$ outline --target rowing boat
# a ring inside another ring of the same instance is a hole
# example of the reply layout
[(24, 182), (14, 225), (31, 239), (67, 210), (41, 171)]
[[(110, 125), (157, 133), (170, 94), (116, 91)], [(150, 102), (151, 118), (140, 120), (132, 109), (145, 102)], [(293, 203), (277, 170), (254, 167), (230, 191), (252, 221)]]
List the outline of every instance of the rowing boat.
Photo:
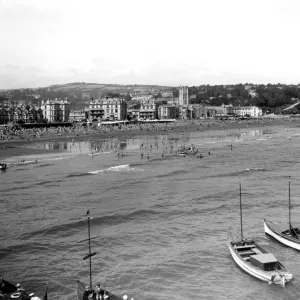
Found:
[[(85, 257), (84, 255), (83, 260), (89, 259), (89, 269), (90, 281), (88, 285), (83, 283), (79, 280), (77, 280), (77, 294), (78, 300), (97, 299), (99, 299), (101, 294), (101, 299), (116, 300), (121, 300), (123, 299), (111, 293), (105, 289), (100, 289), (100, 283), (94, 290), (92, 283), (92, 262), (91, 258), (96, 255), (96, 252), (91, 253), (91, 239), (98, 238), (96, 237), (91, 238), (90, 235), (90, 211), (88, 210), (86, 214), (86, 215), (88, 222), (88, 239), (79, 242), (79, 243), (83, 242), (88, 241), (89, 247), (89, 252)], [(127, 300), (127, 295), (126, 298)]]
[(241, 230), (241, 234), (240, 238), (235, 236), (232, 229), (229, 230), (227, 239), (227, 243), (232, 257), (239, 267), (249, 274), (263, 281), (265, 281), (271, 284), (273, 283), (278, 284), (283, 286), (293, 278), (293, 275), (286, 269), (282, 263), (277, 260), (273, 254), (269, 252), (264, 249), (253, 239), (248, 239), (243, 237), (242, 216), (241, 191), (241, 184), (240, 187), (240, 208)]
[[(82, 300), (86, 289), (85, 289), (87, 285), (84, 283), (78, 280), (77, 283), (77, 295), (78, 299)], [(122, 298), (116, 296), (109, 292), (102, 289), (100, 290), (102, 298), (102, 299), (113, 300), (122, 300)], [(96, 299), (96, 297), (94, 294), (92, 299)]]

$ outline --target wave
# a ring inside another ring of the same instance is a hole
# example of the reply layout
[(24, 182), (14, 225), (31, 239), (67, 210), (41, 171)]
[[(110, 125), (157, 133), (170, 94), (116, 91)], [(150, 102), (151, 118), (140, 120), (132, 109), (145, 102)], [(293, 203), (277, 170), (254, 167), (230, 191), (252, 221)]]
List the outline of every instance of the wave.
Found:
[(53, 166), (55, 164), (51, 164), (47, 163), (45, 164), (40, 164), (35, 167), (36, 168), (45, 167), (49, 166)]
[(252, 172), (264, 172), (269, 170), (262, 168), (247, 168), (247, 169), (235, 172), (229, 173), (218, 174), (210, 176), (208, 177), (213, 178), (218, 178), (231, 177), (235, 177), (243, 175), (247, 175), (251, 173)]
[(81, 173), (68, 174), (67, 178), (74, 177), (88, 176), (92, 175), (105, 174), (103, 173), (117, 172), (124, 173), (137, 171), (137, 169), (135, 168), (130, 167), (130, 165), (128, 164), (123, 165), (113, 166), (108, 168), (92, 171)]
[(124, 164), (126, 165), (120, 165), (111, 167), (104, 169), (88, 172), (90, 174), (95, 175), (103, 173), (112, 172), (130, 172), (135, 170), (135, 169), (130, 167), (129, 164)]
[(261, 168), (248, 168), (245, 170), (249, 172), (250, 171), (269, 171), (267, 169)]
[(155, 178), (165, 178), (178, 175), (182, 175), (180, 176), (191, 173), (191, 170), (176, 170), (174, 171), (173, 171), (169, 173), (155, 176)]
[(30, 160), (26, 161), (26, 160), (23, 162), (16, 163), (13, 165), (17, 166), (24, 165), (32, 164), (36, 164), (37, 163), (36, 160)]
[[(101, 217), (92, 216), (93, 227), (100, 226), (112, 226), (130, 222), (135, 221), (141, 221), (146, 222), (149, 218), (151, 219), (157, 215), (161, 214), (161, 212), (149, 209), (143, 209), (139, 210), (133, 211), (126, 214), (117, 214), (101, 216)], [(21, 239), (29, 239), (33, 237), (37, 238), (37, 235), (46, 235), (46, 236), (59, 234), (59, 237), (70, 236), (77, 233), (82, 231), (82, 228), (86, 228), (86, 220), (81, 218), (80, 221), (64, 224), (52, 226), (51, 228), (33, 231), (33, 232), (23, 234)]]
[(112, 152), (97, 152), (93, 153), (90, 153), (87, 155), (91, 156), (95, 156), (103, 154), (109, 154)]
[(53, 180), (47, 180), (38, 182), (34, 185), (39, 185), (37, 186), (42, 185), (52, 184), (57, 182), (61, 182), (61, 179), (57, 179), (59, 180), (55, 180), (51, 181)]

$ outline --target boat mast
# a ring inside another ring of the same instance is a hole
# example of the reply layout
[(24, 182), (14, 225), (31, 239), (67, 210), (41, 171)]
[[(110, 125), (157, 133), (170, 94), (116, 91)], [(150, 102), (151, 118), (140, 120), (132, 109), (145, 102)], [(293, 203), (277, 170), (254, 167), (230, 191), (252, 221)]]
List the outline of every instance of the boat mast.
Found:
[(243, 242), (243, 235), (242, 220), (242, 210), (241, 195), (242, 195), (241, 192), (241, 183), (239, 184), (240, 190), (240, 215), (241, 229), (241, 242)]
[(289, 228), (291, 232), (291, 214), (290, 207), (291, 209), (290, 198), (290, 175), (289, 178)]
[(92, 291), (92, 271), (91, 266), (92, 268), (91, 259), (92, 255), (91, 253), (91, 249), (90, 232), (90, 211), (88, 210), (86, 215), (88, 219), (88, 234), (89, 250), (89, 263), (90, 279), (90, 291)]

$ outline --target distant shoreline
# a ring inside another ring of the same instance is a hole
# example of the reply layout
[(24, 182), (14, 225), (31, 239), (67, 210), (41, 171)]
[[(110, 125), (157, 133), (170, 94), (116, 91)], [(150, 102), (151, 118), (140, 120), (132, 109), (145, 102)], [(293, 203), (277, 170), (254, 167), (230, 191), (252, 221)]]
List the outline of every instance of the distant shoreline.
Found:
[[(195, 120), (186, 122), (177, 122), (173, 124), (170, 124), (166, 127), (161, 125), (156, 127), (155, 129), (151, 129), (149, 124), (149, 132), (145, 127), (142, 131), (137, 127), (127, 131), (122, 131), (118, 129), (113, 129), (112, 131), (99, 133), (89, 128), (87, 136), (81, 131), (77, 137), (75, 132), (71, 132), (65, 133), (59, 136), (53, 131), (50, 136), (43, 136), (33, 141), (28, 142), (23, 139), (17, 138), (9, 140), (0, 140), (0, 160), (10, 157), (20, 157), (30, 155), (35, 155), (55, 153), (60, 153), (60, 150), (46, 150), (42, 148), (27, 147), (27, 145), (34, 144), (42, 144), (50, 141), (51, 142), (74, 142), (94, 140), (106, 140), (111, 138), (128, 139), (137, 137), (157, 135), (166, 135), (180, 133), (205, 132), (219, 130), (229, 130), (251, 128), (270, 128), (276, 126), (281, 126), (296, 127), (300, 124), (300, 120), (294, 119), (278, 119), (274, 120), (256, 121), (252, 123), (248, 122), (238, 123), (210, 123), (208, 127), (199, 124), (199, 121), (203, 124), (207, 125), (210, 121), (201, 120)], [(167, 131), (163, 130), (167, 127)]]

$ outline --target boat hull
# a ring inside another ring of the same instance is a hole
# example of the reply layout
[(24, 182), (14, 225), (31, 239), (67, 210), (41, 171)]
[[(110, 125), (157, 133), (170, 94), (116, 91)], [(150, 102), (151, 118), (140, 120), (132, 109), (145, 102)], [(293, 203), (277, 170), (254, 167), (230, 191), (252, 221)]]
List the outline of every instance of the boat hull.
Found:
[[(284, 286), (288, 281), (292, 280), (293, 276), (293, 275), (288, 272), (282, 272), (280, 276), (276, 271), (265, 271), (253, 265), (249, 262), (244, 260), (242, 256), (237, 253), (232, 244), (233, 239), (232, 238), (230, 232), (228, 235), (228, 245), (231, 255), (233, 259), (239, 267), (249, 274), (258, 279), (269, 283), (273, 283), (277, 284), (282, 285)], [(255, 242), (254, 245), (256, 245)]]
[(279, 225), (276, 224), (272, 222), (265, 220), (264, 221), (264, 229), (265, 233), (271, 236), (277, 240), (278, 241), (287, 246), (295, 249), (300, 251), (300, 241), (291, 237), (288, 238), (283, 235)]

